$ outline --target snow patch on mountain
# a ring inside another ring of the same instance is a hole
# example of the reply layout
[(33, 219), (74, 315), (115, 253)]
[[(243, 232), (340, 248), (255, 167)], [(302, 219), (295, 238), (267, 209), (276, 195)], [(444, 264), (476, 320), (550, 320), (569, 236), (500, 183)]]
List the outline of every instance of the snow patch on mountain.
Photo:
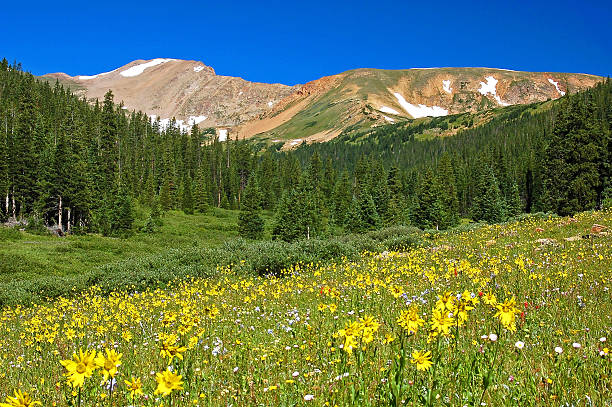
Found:
[(438, 106), (427, 106), (422, 104), (414, 105), (406, 101), (404, 97), (399, 93), (395, 92), (394, 95), (397, 98), (398, 102), (406, 112), (407, 112), (414, 118), (418, 118), (430, 116), (435, 117), (444, 116), (448, 115), (448, 110)]
[(383, 115), (384, 119), (389, 122), (392, 123), (396, 122), (395, 121), (394, 119), (387, 116)]
[(274, 103), (273, 101), (270, 101), (267, 103), (268, 107), (271, 107), (269, 108), (273, 107)]
[(401, 114), (395, 110), (391, 108), (386, 106), (382, 106), (380, 109), (381, 112), (386, 113), (397, 115)]
[(126, 77), (134, 77), (139, 75), (143, 73), (145, 69), (164, 63), (172, 61), (175, 61), (175, 59), (163, 58), (158, 58), (145, 63), (136, 65), (129, 68), (121, 72), (120, 71), (120, 75)]
[(451, 83), (451, 80), (444, 80), (442, 81), (443, 85), (443, 90), (448, 93), (451, 94), (452, 92), (452, 88), (450, 87)]
[(194, 73), (195, 72), (199, 72), (203, 70), (204, 70), (204, 66), (197, 66), (193, 68)]
[(81, 75), (77, 77), (80, 80), (87, 80), (94, 79), (101, 76), (107, 75), (117, 70), (115, 68), (115, 70), (107, 72), (97, 74), (88, 76), (86, 75)]
[(480, 88), (477, 90), (483, 95), (491, 94), (500, 105), (505, 106), (509, 106), (509, 104), (505, 102), (504, 103), (496, 92), (496, 87), (498, 80), (491, 76), (485, 78), (487, 82), (480, 82)]
[(189, 116), (187, 123), (191, 126), (198, 124), (205, 120), (206, 120), (207, 116), (202, 115), (200, 116)]
[(553, 80), (554, 79), (549, 78), (548, 80), (556, 89), (558, 93), (562, 96), (566, 95), (565, 94), (565, 92), (560, 90), (559, 85), (558, 87), (558, 82)]
[(226, 129), (219, 129), (218, 134), (218, 138), (220, 142), (225, 141), (227, 140), (228, 134), (228, 130)]

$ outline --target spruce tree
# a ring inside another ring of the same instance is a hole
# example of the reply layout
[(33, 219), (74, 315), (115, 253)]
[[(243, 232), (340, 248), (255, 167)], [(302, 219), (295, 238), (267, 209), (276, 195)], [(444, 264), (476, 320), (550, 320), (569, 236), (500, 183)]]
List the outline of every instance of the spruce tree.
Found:
[(344, 171), (335, 186), (333, 194), (333, 220), (336, 225), (340, 226), (345, 224), (347, 215), (351, 207), (353, 198), (352, 189), (348, 173)]
[(511, 217), (515, 217), (519, 215), (522, 211), (522, 203), (520, 195), (518, 186), (516, 182), (512, 182), (510, 190), (510, 195), (507, 201), (506, 208), (506, 216), (510, 218)]
[(243, 192), (243, 197), (241, 201), (241, 210), (238, 219), (238, 230), (241, 237), (252, 239), (260, 239), (263, 237), (264, 229), (264, 221), (260, 214), (261, 204), (261, 195), (255, 179), (253, 179), (248, 182), (247, 186)]
[(181, 208), (185, 214), (189, 214), (190, 215), (194, 213), (194, 201), (192, 191), (192, 184), (191, 179), (186, 172), (183, 178), (182, 189), (182, 195)]
[(119, 188), (115, 196), (113, 204), (114, 204), (111, 228), (111, 235), (122, 237), (129, 237), (133, 232), (132, 228), (135, 217), (132, 201), (127, 191), (123, 188)]
[(359, 233), (363, 232), (366, 228), (363, 220), (361, 217), (362, 213), (359, 200), (355, 197), (353, 197), (348, 211), (345, 216), (345, 226), (348, 231), (354, 233)]
[(166, 212), (172, 209), (172, 201), (170, 187), (170, 181), (168, 175), (164, 176), (160, 191), (160, 204), (163, 211)]
[(206, 176), (205, 175), (205, 168), (203, 165), (199, 170), (195, 188), (194, 199), (194, 209), (199, 213), (204, 214), (208, 212), (210, 206), (209, 203), (209, 195)]
[(415, 208), (413, 214), (413, 222), (422, 229), (432, 228), (439, 229), (442, 222), (445, 216), (439, 187), (431, 169), (427, 169), (421, 179), (417, 187)]
[(459, 205), (454, 171), (450, 156), (447, 154), (443, 154), (437, 166), (436, 173), (436, 183), (439, 187), (439, 196), (442, 209), (442, 214), (439, 227), (445, 229), (457, 225), (459, 221)]
[(494, 223), (502, 221), (504, 216), (503, 210), (504, 204), (498, 184), (497, 180), (490, 165), (485, 164), (476, 186), (472, 216), (476, 220), (481, 221), (485, 221), (489, 223)]
[(406, 205), (402, 180), (401, 173), (397, 166), (393, 166), (390, 170), (387, 179), (389, 195), (389, 200), (386, 213), (383, 214), (384, 223), (388, 225), (399, 224), (403, 224), (406, 216)]
[(564, 216), (573, 214), (577, 212), (600, 207), (606, 182), (610, 172), (610, 134), (609, 125), (605, 120), (601, 120), (602, 112), (598, 110), (591, 98), (578, 95), (570, 98), (564, 103), (555, 123), (552, 137), (546, 149), (546, 159), (544, 163), (544, 184), (546, 193), (545, 204), (547, 209)]

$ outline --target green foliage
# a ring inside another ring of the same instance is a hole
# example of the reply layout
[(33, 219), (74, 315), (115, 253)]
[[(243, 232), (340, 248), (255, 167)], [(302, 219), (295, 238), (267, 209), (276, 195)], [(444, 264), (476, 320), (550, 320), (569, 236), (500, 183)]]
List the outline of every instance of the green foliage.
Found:
[(192, 185), (191, 180), (186, 174), (183, 179), (182, 190), (182, 196), (181, 209), (187, 214), (194, 214), (194, 201), (192, 191)]
[(504, 205), (498, 183), (491, 167), (485, 166), (481, 171), (478, 183), (475, 187), (474, 198), (474, 205), (472, 211), (472, 215), (475, 220), (483, 220), (490, 223), (500, 222), (503, 218), (503, 209)]
[(15, 241), (23, 239), (23, 236), (21, 232), (15, 228), (3, 227), (0, 226), (0, 241)]
[(24, 230), (31, 234), (38, 235), (48, 235), (50, 232), (46, 227), (43, 220), (40, 218), (35, 217), (31, 217), (27, 219), (24, 228)]
[(244, 191), (241, 204), (242, 206), (238, 219), (238, 232), (241, 237), (249, 239), (260, 239), (263, 237), (264, 229), (264, 221), (260, 214), (261, 200), (261, 194), (255, 179), (247, 185)]
[[(58, 240), (62, 240), (63, 254), (79, 265), (68, 272), (56, 272), (52, 275), (57, 250), (51, 250), (47, 261), (39, 252), (19, 251), (24, 246), (15, 246), (6, 254), (2, 254), (3, 261), (0, 265), (0, 306), (36, 301), (59, 296), (69, 296), (95, 284), (101, 287), (103, 294), (123, 287), (136, 291), (163, 286), (174, 280), (192, 277), (203, 277), (215, 275), (219, 266), (232, 266), (234, 272), (243, 275), (280, 275), (282, 270), (297, 264), (321, 263), (344, 258), (355, 259), (364, 251), (383, 251), (391, 246), (400, 248), (415, 247), (428, 244), (417, 228), (397, 227), (377, 230), (361, 235), (350, 235), (324, 239), (302, 239), (291, 243), (280, 240), (274, 241), (248, 241), (240, 238), (227, 240), (228, 236), (236, 236), (235, 228), (230, 235), (224, 229), (236, 220), (236, 212), (223, 212), (227, 216), (222, 224), (209, 223), (208, 240), (203, 240), (202, 231), (195, 227), (193, 216), (180, 215), (182, 212), (172, 212), (159, 233), (142, 235), (138, 234), (122, 241), (92, 236), (60, 238), (47, 237), (37, 245), (47, 242), (56, 247)], [(205, 216), (207, 222), (218, 222), (221, 217)], [(193, 235), (182, 236), (186, 230), (192, 230)], [(180, 241), (180, 247), (167, 248), (177, 242)], [(105, 260), (107, 264), (96, 264), (91, 262)], [(12, 244), (19, 245), (19, 239)]]
[(592, 92), (571, 97), (563, 102), (551, 137), (546, 148), (546, 159), (544, 163), (544, 183), (546, 194), (546, 208), (562, 215), (570, 215), (577, 212), (601, 207), (604, 189), (611, 173), (610, 154), (611, 137), (610, 132), (610, 108), (602, 103), (611, 99), (609, 93), (602, 93), (600, 86)]

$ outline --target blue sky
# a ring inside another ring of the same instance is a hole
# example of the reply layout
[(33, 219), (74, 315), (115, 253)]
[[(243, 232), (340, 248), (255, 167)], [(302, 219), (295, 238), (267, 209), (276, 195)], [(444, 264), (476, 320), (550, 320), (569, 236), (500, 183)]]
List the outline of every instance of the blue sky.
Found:
[(21, 62), (25, 69), (37, 75), (60, 71), (73, 75), (98, 73), (112, 70), (133, 60), (161, 57), (199, 60), (214, 68), (218, 74), (237, 76), (254, 81), (296, 84), (359, 67), (398, 69), (416, 67), (465, 66), (485, 66), (519, 70), (591, 73), (605, 76), (612, 75), (612, 4), (608, 1), (594, 2), (536, 1), (534, 6), (521, 1), (488, 2), (404, 1), (369, 0), (300, 2), (295, 0), (246, 2), (234, 1), (111, 1), (5, 2), (0, 10), (0, 56)]

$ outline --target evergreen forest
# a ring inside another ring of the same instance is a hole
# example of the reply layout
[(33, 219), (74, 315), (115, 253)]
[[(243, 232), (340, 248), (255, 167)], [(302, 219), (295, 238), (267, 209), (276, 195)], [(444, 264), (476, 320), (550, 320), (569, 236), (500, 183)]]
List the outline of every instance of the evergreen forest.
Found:
[(254, 240), (263, 238), (262, 210), (274, 212), (272, 238), (289, 241), (349, 232), (363, 232), (393, 225), (413, 225), (423, 229), (448, 229), (466, 218), (494, 224), (528, 212), (552, 212), (563, 215), (600, 208), (612, 200), (611, 165), (612, 82), (608, 79), (592, 89), (549, 102), (498, 109), (486, 123), (463, 129), (449, 137), (420, 137), (425, 129), (448, 126), (466, 115), (380, 126), (366, 132), (346, 132), (331, 142), (301, 146), (292, 151), (281, 151), (278, 145), (267, 146), (246, 140), (219, 141), (214, 128), (181, 131), (174, 121), (165, 128), (142, 112), (126, 111), (109, 90), (103, 101), (88, 101), (73, 94), (70, 90), (38, 79), (5, 59), (0, 64), (0, 221), (27, 219), (63, 233), (100, 233), (107, 236), (126, 236), (132, 233), (136, 206), (147, 208), (152, 226), (169, 210), (183, 210), (185, 214), (206, 213), (214, 207), (239, 210), (238, 229), (241, 235)]

